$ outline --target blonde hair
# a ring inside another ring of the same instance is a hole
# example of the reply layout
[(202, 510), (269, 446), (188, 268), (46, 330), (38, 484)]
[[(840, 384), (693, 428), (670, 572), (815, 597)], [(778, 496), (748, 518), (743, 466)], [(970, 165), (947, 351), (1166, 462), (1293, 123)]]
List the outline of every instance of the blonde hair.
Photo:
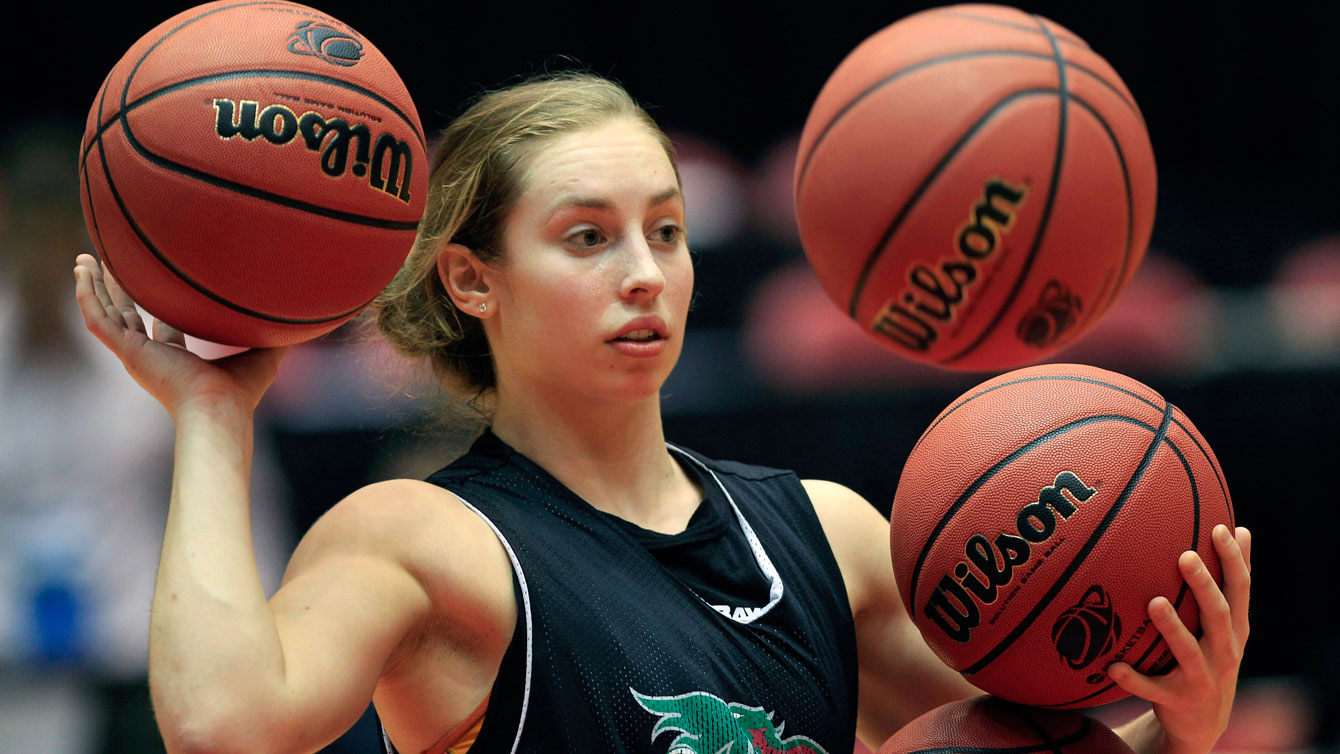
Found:
[(401, 270), (372, 305), (380, 331), (398, 352), (413, 359), (427, 358), (438, 378), (456, 388), (482, 393), (496, 386), (494, 363), (479, 319), (461, 313), (446, 294), (437, 269), (437, 255), (448, 242), (468, 246), (482, 262), (492, 265), (502, 261), (502, 224), (522, 193), (526, 159), (541, 143), (555, 136), (626, 118), (635, 120), (659, 140), (679, 178), (673, 145), (645, 110), (618, 84), (588, 72), (568, 72), (538, 76), (482, 96), (442, 132), (431, 169), (426, 207), (414, 244)]

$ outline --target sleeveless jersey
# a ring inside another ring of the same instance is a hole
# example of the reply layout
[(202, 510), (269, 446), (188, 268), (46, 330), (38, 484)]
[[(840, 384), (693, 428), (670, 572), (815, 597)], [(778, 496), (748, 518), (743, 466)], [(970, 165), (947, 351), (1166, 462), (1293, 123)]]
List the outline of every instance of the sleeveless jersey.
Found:
[(519, 616), (470, 754), (588, 752), (848, 754), (854, 747), (857, 681), (854, 626), (840, 572), (806, 491), (792, 472), (707, 459), (670, 445), (672, 453), (705, 492), (685, 531), (671, 536), (649, 531), (591, 506), (530, 460), (486, 431), (467, 455), (427, 479), (454, 493), (493, 528), (510, 557)]

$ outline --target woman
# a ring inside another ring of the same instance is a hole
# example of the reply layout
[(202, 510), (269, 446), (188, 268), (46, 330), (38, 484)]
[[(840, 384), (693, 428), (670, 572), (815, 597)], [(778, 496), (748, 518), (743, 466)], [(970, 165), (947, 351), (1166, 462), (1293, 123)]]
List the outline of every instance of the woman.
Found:
[[(399, 751), (720, 751), (722, 746), (785, 742), (832, 754), (851, 750), (853, 733), (875, 749), (902, 724), (940, 703), (978, 693), (930, 653), (903, 610), (891, 572), (886, 520), (856, 494), (834, 483), (798, 480), (789, 473), (703, 459), (665, 443), (657, 394), (680, 352), (694, 277), (684, 234), (684, 208), (672, 147), (654, 123), (620, 88), (595, 76), (572, 74), (534, 80), (483, 97), (446, 130), (435, 160), (428, 209), (406, 266), (378, 302), (379, 323), (393, 344), (409, 355), (429, 357), (443, 376), (489, 400), (492, 426), (466, 456), (427, 481), (396, 480), (369, 485), (335, 505), (301, 540), (280, 590), (267, 603), (251, 561), (246, 496), (254, 408), (275, 374), (283, 349), (253, 351), (211, 364), (183, 351), (181, 334), (158, 323), (150, 340), (129, 299), (89, 256), (78, 260), (76, 294), (89, 328), (172, 414), (177, 427), (175, 480), (152, 614), (151, 689), (164, 737), (172, 751), (312, 752), (341, 734), (373, 699), (389, 741)], [(1216, 544), (1225, 566), (1223, 594), (1191, 553), (1180, 564), (1203, 611), (1204, 640), (1191, 637), (1164, 600), (1151, 602), (1151, 616), (1181, 664), (1172, 674), (1149, 679), (1118, 663), (1108, 673), (1124, 688), (1155, 702), (1155, 710), (1121, 732), (1142, 751), (1206, 752), (1226, 725), (1247, 625), (1249, 534), (1222, 530)]]

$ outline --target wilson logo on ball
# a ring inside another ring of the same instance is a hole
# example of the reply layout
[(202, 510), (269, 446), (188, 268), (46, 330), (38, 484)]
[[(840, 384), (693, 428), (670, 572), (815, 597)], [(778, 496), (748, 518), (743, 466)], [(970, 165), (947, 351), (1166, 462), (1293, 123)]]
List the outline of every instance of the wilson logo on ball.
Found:
[[(1064, 471), (1056, 475), (1053, 484), (1042, 488), (1035, 502), (1023, 506), (1016, 516), (1014, 533), (999, 532), (993, 541), (981, 534), (975, 534), (966, 541), (964, 551), (966, 560), (955, 564), (952, 574), (944, 574), (921, 610), (950, 638), (961, 643), (969, 642), (972, 630), (980, 624), (981, 614), (980, 607), (996, 602), (1000, 588), (1010, 583), (1016, 569), (1027, 564), (1032, 554), (1032, 546), (1046, 541), (1053, 535), (1058, 524), (1056, 515), (1068, 520), (1078, 509), (1077, 504), (1089, 501), (1097, 489), (1087, 486), (1074, 472)], [(1028, 579), (1029, 571), (1021, 579), (1021, 584)], [(968, 564), (977, 567), (975, 573)]]
[[(351, 123), (343, 118), (327, 118), (311, 110), (299, 116), (286, 105), (274, 104), (261, 109), (258, 102), (245, 100), (238, 103), (228, 99), (213, 99), (216, 115), (215, 131), (221, 139), (240, 138), (249, 142), (261, 138), (274, 145), (286, 145), (300, 135), (307, 149), (319, 153), (322, 172), (332, 177), (340, 177), (348, 170), (358, 177), (367, 176), (370, 187), (409, 203), (411, 178), (413, 169), (413, 153), (408, 144), (389, 133), (382, 133), (373, 140), (372, 131), (365, 123)], [(348, 164), (352, 149), (353, 165)]]
[(347, 67), (357, 64), (363, 58), (363, 43), (348, 33), (325, 24), (314, 21), (305, 21), (298, 24), (293, 34), (289, 37), (287, 49), (294, 54), (316, 57), (330, 64)]
[(1054, 343), (1077, 322), (1079, 314), (1082, 310), (1082, 301), (1068, 287), (1056, 280), (1050, 280), (1040, 294), (1036, 303), (1020, 320), (1016, 328), (1016, 336), (1023, 342), (1035, 348), (1047, 348)]
[(1089, 665), (1100, 655), (1110, 651), (1120, 637), (1121, 627), (1119, 616), (1115, 614), (1108, 596), (1100, 586), (1093, 584), (1077, 604), (1064, 611), (1054, 624), (1051, 631), (1052, 641), (1061, 657), (1072, 669), (1079, 670)]
[(971, 208), (968, 222), (959, 228), (953, 240), (956, 255), (941, 259), (936, 266), (914, 263), (907, 271), (908, 287), (878, 313), (872, 327), (875, 332), (900, 345), (919, 352), (927, 351), (939, 336), (939, 327), (954, 320), (957, 311), (980, 276), (980, 265), (996, 253), (1001, 241), (1001, 235), (1013, 226), (1018, 208), (1028, 193), (1025, 186), (1014, 186), (994, 177), (986, 182), (982, 199)]

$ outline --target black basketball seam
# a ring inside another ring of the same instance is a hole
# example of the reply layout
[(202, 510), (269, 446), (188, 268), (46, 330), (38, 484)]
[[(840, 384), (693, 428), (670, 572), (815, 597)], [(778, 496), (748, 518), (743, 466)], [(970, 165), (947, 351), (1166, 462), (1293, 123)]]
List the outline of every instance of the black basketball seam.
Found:
[[(906, 74), (925, 68), (969, 58), (998, 56), (1007, 57), (1022, 57), (1053, 60), (1054, 56), (1031, 51), (1010, 49), (1006, 48), (965, 51), (926, 59), (890, 73), (855, 96), (837, 111), (817, 136), (803, 160), (796, 182), (797, 198), (812, 159), (819, 147), (833, 127), (852, 109), (860, 102), (881, 88)], [(1143, 118), (1135, 103), (1098, 73), (1082, 65), (1070, 63), (1071, 67), (1090, 76), (1117, 95), (1143, 122)]]
[[(1037, 735), (1045, 746), (1054, 754), (1064, 754), (1060, 742), (1054, 739), (1045, 729), (1029, 716), (1024, 713), (1021, 707), (1012, 704), (1005, 706), (1005, 710), (1020, 721)], [(1083, 723), (1080, 730), (1084, 729)]]
[[(958, 745), (915, 750), (907, 754), (1032, 754), (1036, 752), (1051, 750), (1051, 745), (1039, 745), (1008, 747), (974, 747)], [(1085, 721), (1077, 732), (1056, 740), (1056, 744), (1060, 746), (1067, 746), (1080, 741), (1087, 736), (1092, 724), (1088, 718), (1084, 718)]]
[[(958, 511), (962, 508), (978, 489), (1004, 468), (1021, 456), (1056, 437), (1083, 426), (1104, 421), (1115, 421), (1138, 425), (1153, 430), (1152, 426), (1136, 418), (1118, 414), (1099, 414), (1078, 419), (1048, 431), (1029, 441), (994, 464), (968, 485), (958, 498), (945, 512), (929, 533), (915, 563), (908, 592), (908, 600), (915, 600), (920, 573), (932, 547), (939, 535)], [(915, 625), (918, 619), (915, 609), (910, 614)]]
[[(119, 193), (111, 176), (110, 168), (107, 164), (105, 149), (99, 148), (105, 181), (122, 214), (127, 223), (144, 245), (161, 264), (189, 286), (208, 298), (234, 311), (262, 320), (283, 324), (306, 325), (322, 324), (350, 316), (364, 308), (371, 300), (349, 311), (332, 316), (313, 319), (300, 319), (283, 317), (262, 313), (225, 299), (197, 282), (177, 267), (157, 249), (134, 220)], [(132, 299), (138, 298), (132, 288), (123, 282), (109, 262), (108, 266)], [(103, 252), (104, 261), (108, 261), (104, 244)], [(90, 207), (93, 202), (90, 196)]]
[[(1183, 453), (1170, 438), (1165, 436), (1163, 441), (1179, 459), (1187, 475), (1192, 493), (1193, 504), (1192, 543), (1188, 549), (1197, 550), (1201, 514), (1197, 483), (1193, 472)], [(1079, 698), (1057, 703), (1034, 705), (1049, 708), (1070, 706), (1092, 699), (1105, 693), (1116, 686), (1116, 682), (1111, 682), (1094, 692)], [(1146, 660), (1153, 651), (1165, 643), (1161, 634), (1155, 630), (1152, 643), (1138, 658), (1128, 663), (1136, 669)], [(1176, 598), (1171, 602), (1175, 610), (1179, 610), (1190, 587), (1183, 578)]]
[[(1158, 410), (1158, 406), (1143, 396), (1114, 384), (1091, 378), (1066, 375), (1042, 375), (1025, 377), (992, 386), (966, 398), (942, 412), (922, 434), (912, 449), (912, 453), (938, 424), (960, 408), (970, 402), (991, 392), (1011, 386), (1028, 382), (1041, 381), (1073, 381), (1096, 385), (1108, 388), (1135, 398)], [(1161, 399), (1163, 398), (1156, 393), (1154, 394)]]
[(237, 183), (184, 166), (148, 151), (134, 137), (126, 113), (128, 91), (139, 68), (152, 52), (167, 39), (182, 29), (209, 15), (238, 7), (253, 5), (284, 4), (267, 2), (245, 3), (217, 8), (190, 19), (163, 35), (150, 46), (135, 64), (127, 75), (120, 97), (120, 108), (114, 120), (119, 120), (128, 142), (141, 156), (163, 168), (197, 180), (261, 200), (312, 214), (355, 224), (389, 230), (417, 230), (418, 221), (392, 221), (333, 210)]
[[(91, 185), (89, 178), (86, 159), (81, 159), (80, 170), (84, 185), (84, 191), (87, 202), (89, 217), (92, 226), (90, 236), (96, 245), (104, 264), (111, 268), (107, 258), (106, 244), (102, 241)], [(110, 73), (102, 87), (97, 99), (99, 116), (105, 103), (106, 95), (110, 82)], [(101, 153), (100, 131), (89, 142), (85, 150), (85, 155), (95, 142), (99, 143), (99, 148)]]
[[(1178, 425), (1201, 452), (1215, 475), (1229, 511), (1230, 525), (1235, 525), (1236, 517), (1234, 512), (1230, 494), (1227, 488), (1216, 459), (1202, 444), (1198, 437), (1199, 431), (1195, 429), (1194, 425), (1190, 427), (1182, 425), (1175, 417), (1173, 422)], [(1179, 409), (1179, 413), (1186, 414)], [(1189, 417), (1187, 417), (1188, 423), (1190, 423)]]
[[(1157, 405), (1143, 396), (1115, 385), (1095, 379), (1065, 375), (1043, 375), (1022, 378), (990, 387), (966, 398), (942, 412), (921, 435), (916, 442), (911, 452), (915, 452), (922, 442), (940, 422), (963, 406), (979, 397), (1003, 388), (1027, 382), (1056, 380), (1080, 382), (1102, 386), (1133, 397), (1151, 407), (1157, 409)], [(1230, 496), (1214, 458), (1197, 438), (1197, 433), (1174, 416), (1173, 424), (1183, 430), (1200, 451), (1214, 472), (1222, 494), (1229, 509), (1230, 521), (1235, 520)]]
[[(204, 296), (228, 308), (248, 316), (277, 323), (302, 325), (321, 324), (349, 316), (365, 307), (366, 303), (355, 309), (332, 317), (313, 320), (302, 320), (269, 315), (246, 308), (225, 299), (204, 287), (182, 271), (158, 251), (135, 221), (121, 198), (111, 174), (102, 140), (102, 130), (89, 143), (97, 143), (105, 181), (111, 194), (128, 225), (154, 257), (177, 277)], [(99, 229), (97, 241), (103, 262), (132, 299), (137, 299), (133, 284), (128, 284), (115, 271), (115, 267), (108, 252), (108, 246), (102, 240)], [(85, 168), (85, 181), (89, 196), (90, 215), (96, 215), (91, 188)], [(100, 116), (110, 82), (110, 76), (105, 82), (99, 109)]]
[[(1035, 34), (1039, 33), (1036, 28), (1022, 24), (961, 12), (947, 11), (942, 15), (947, 15), (999, 26), (1007, 27)], [(1091, 50), (1091, 46), (1083, 40), (1075, 37), (1056, 35), (1058, 40), (1072, 44), (1086, 50)]]
[(1036, 619), (1066, 584), (1105, 532), (1136, 488), (1150, 465), (1171, 424), (1172, 406), (1169, 402), (1165, 408), (1162, 421), (1143, 457), (1122, 491), (1114, 501), (1088, 539), (1042, 597), (1036, 601), (1027, 615), (1014, 626), (1007, 636), (978, 660), (961, 671), (964, 675), (970, 675), (982, 669), (1007, 649)]
[(1105, 118), (1092, 106), (1077, 95), (1073, 100), (1092, 115), (1104, 129), (1111, 141), (1121, 169), (1126, 200), (1126, 240), (1120, 273), (1113, 285), (1111, 294), (1101, 308), (1096, 308), (1091, 317), (1095, 319), (1101, 316), (1115, 301), (1123, 288), (1122, 284), (1126, 277), (1133, 250), (1134, 232), (1134, 211), (1130, 177), (1122, 146)]
[[(422, 146), (427, 149), (425, 139), (409, 118), (391, 103), (373, 92), (351, 82), (303, 71), (292, 71), (280, 69), (252, 69), (248, 70), (237, 70), (196, 77), (171, 84), (146, 93), (135, 100), (124, 105), (124, 109), (108, 116), (106, 122), (100, 124), (97, 131), (97, 136), (113, 127), (119, 120), (122, 113), (132, 111), (155, 99), (183, 88), (213, 81), (247, 77), (303, 79), (338, 86), (379, 101), (397, 115), (411, 131)], [(103, 113), (98, 113), (101, 120)]]
[(855, 319), (858, 305), (869, 275), (883, 254), (891, 239), (928, 189), (957, 154), (986, 123), (1009, 104), (1020, 98), (1031, 95), (1056, 93), (1048, 89), (1025, 89), (1010, 94), (995, 104), (954, 143), (916, 188), (900, 209), (877, 243), (868, 255), (853, 287), (848, 306), (848, 314)]
[[(285, 7), (304, 6), (283, 0), (259, 0), (255, 2), (241, 2), (212, 9), (186, 20), (162, 36), (147, 50), (128, 75), (122, 101), (124, 107), (124, 98), (134, 74), (142, 63), (162, 42), (182, 29), (210, 15), (242, 7), (269, 5)], [(384, 104), (402, 118), (416, 135), (421, 145), (426, 147), (426, 140), (409, 118), (391, 103), (374, 92), (358, 87), (350, 82), (344, 82), (338, 79), (332, 79), (331, 83), (347, 84)], [(363, 37), (346, 24), (339, 22), (348, 31)], [(318, 10), (315, 11), (323, 15), (327, 15)], [(318, 78), (320, 74), (310, 74)]]
[(1069, 118), (1069, 103), (1070, 97), (1066, 70), (1067, 64), (1054, 37), (1039, 17), (1034, 16), (1039, 26), (1047, 36), (1053, 49), (1058, 71), (1058, 90), (1059, 112), (1057, 141), (1051, 178), (1038, 226), (1027, 254), (1011, 288), (992, 319), (967, 346), (950, 356), (939, 360), (939, 364), (951, 364), (970, 354), (988, 338), (1003, 319), (1022, 288), (1045, 238), (1058, 190), (1062, 169), (1064, 165)]

